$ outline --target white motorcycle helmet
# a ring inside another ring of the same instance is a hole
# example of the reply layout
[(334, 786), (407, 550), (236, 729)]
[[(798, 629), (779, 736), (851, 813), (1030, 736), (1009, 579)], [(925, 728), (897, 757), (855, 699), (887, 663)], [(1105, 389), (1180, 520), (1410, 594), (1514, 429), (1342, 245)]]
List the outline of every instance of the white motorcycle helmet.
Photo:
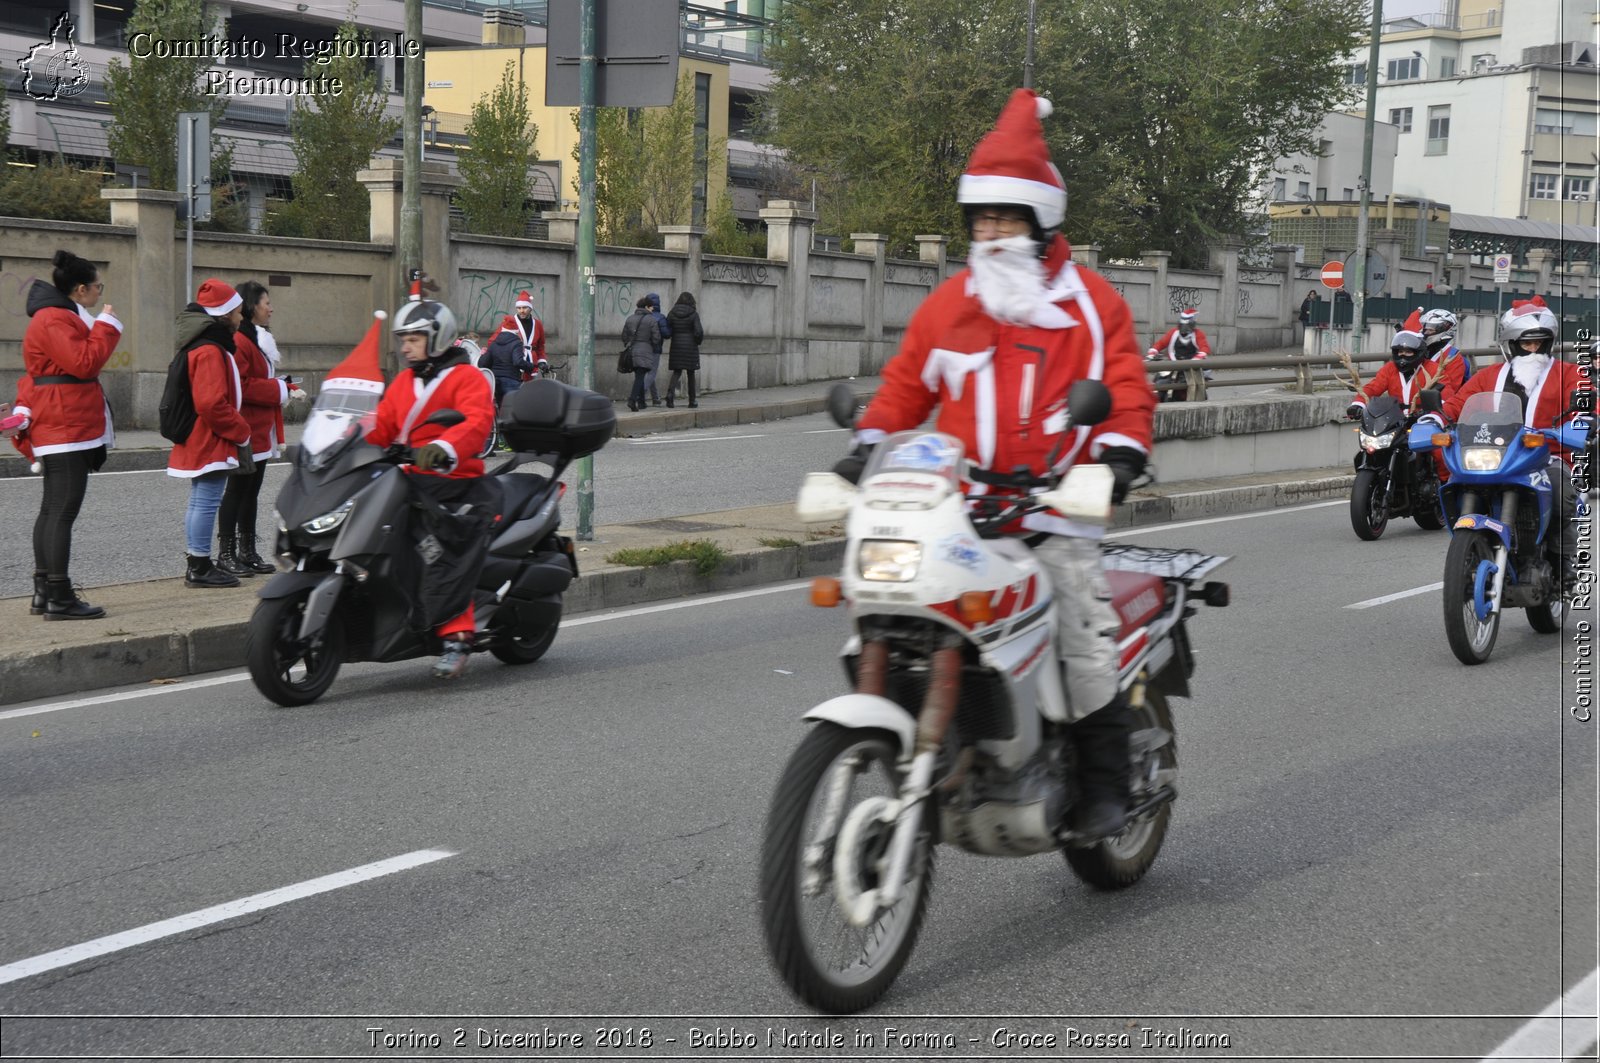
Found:
[(1421, 324), (1429, 353), (1433, 354), (1455, 342), (1458, 319), (1454, 314), (1442, 307), (1426, 311), (1421, 317)]
[(392, 333), (396, 335), (414, 333), (425, 333), (428, 337), (427, 357), (432, 361), (456, 344), (457, 324), (454, 315), (445, 304), (430, 300), (418, 300), (405, 303), (395, 312)]
[(1522, 340), (1539, 340), (1538, 354), (1551, 354), (1560, 329), (1557, 319), (1538, 295), (1531, 300), (1514, 302), (1511, 309), (1503, 315), (1500, 322), (1499, 337), (1502, 356), (1508, 363), (1526, 352), (1519, 346)]

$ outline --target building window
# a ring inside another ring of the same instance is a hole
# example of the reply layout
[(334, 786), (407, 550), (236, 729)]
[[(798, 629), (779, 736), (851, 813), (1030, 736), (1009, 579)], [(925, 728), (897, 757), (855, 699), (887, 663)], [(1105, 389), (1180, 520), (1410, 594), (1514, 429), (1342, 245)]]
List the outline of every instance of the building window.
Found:
[(1439, 60), (1439, 69), (1441, 78), (1449, 78), (1455, 76), (1457, 61), (1455, 57), (1446, 57)]
[(1343, 199), (1346, 201), (1352, 201), (1356, 198), (1355, 193), (1355, 189), (1347, 187), (1343, 189)]
[(1279, 177), (1274, 179), (1271, 193), (1273, 201), (1283, 201), (1286, 197), (1286, 178)]
[(1389, 123), (1397, 126), (1400, 133), (1408, 133), (1412, 131), (1413, 109), (1408, 107), (1406, 108), (1397, 108), (1389, 110)]
[(1540, 107), (1535, 109), (1534, 124), (1535, 132), (1563, 135), (1595, 136), (1597, 127), (1595, 114)]
[(1568, 177), (1563, 179), (1563, 198), (1572, 201), (1589, 201), (1592, 197), (1593, 178), (1587, 177)]
[(1420, 57), (1413, 56), (1405, 58), (1389, 60), (1386, 70), (1387, 80), (1392, 81), (1419, 79), (1421, 62)]
[(1365, 85), (1366, 81), (1366, 63), (1351, 64), (1347, 69), (1347, 83), (1353, 85)]
[(1447, 155), (1450, 126), (1450, 105), (1428, 107), (1428, 128), (1425, 155)]
[(1306, 181), (1301, 181), (1297, 183), (1297, 189), (1296, 198), (1310, 199), (1310, 184)]
[(1317, 187), (1315, 199), (1321, 201), (1326, 201), (1328, 197), (1326, 187)]
[(1556, 192), (1558, 181), (1558, 176), (1554, 174), (1533, 174), (1531, 180), (1528, 198), (1538, 200), (1553, 200), (1557, 198)]
[(710, 90), (711, 74), (695, 73), (694, 118), (694, 153), (695, 179), (693, 192), (691, 225), (704, 226), (707, 214)]

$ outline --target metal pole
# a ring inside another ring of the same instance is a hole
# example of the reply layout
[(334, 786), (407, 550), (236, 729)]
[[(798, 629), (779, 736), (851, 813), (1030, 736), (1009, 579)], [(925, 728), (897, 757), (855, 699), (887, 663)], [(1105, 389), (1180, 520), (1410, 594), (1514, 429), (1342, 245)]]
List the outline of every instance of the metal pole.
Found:
[[(578, 386), (591, 391), (594, 386), (594, 360), (596, 229), (596, 117), (595, 111), (597, 63), (596, 0), (580, 0), (579, 135), (579, 218), (577, 244), (577, 257), (579, 273), (579, 309), (577, 325), (578, 357)], [(581, 541), (593, 541), (593, 455), (578, 460), (578, 517), (577, 538)]]
[[(402, 134), (402, 198), (400, 218), (399, 246), (401, 291), (397, 299), (403, 300), (409, 291), (412, 271), (422, 268), (422, 216), (420, 193), (420, 163), (422, 147), (420, 122), (423, 81), (422, 60), (414, 61), (406, 59), (403, 99)], [(405, 0), (405, 38), (419, 49), (422, 45), (422, 0)]]
[(1362, 353), (1364, 333), (1364, 314), (1369, 212), (1371, 201), (1371, 179), (1376, 106), (1377, 70), (1382, 22), (1382, 0), (1373, 0), (1371, 35), (1366, 76), (1366, 100), (1362, 170), (1360, 179), (1361, 193), (1355, 256), (1352, 272), (1354, 281), (1352, 333), (1353, 353), (1358, 356)]
[(195, 289), (193, 281), (193, 244), (195, 204), (196, 164), (194, 136), (195, 119), (191, 116), (185, 117), (182, 150), (186, 158), (188, 178), (188, 187), (184, 190), (186, 205), (186, 259), (185, 290), (179, 305), (186, 306), (192, 299)]
[(1023, 84), (1023, 88), (1033, 88), (1034, 42), (1036, 19), (1036, 0), (1029, 0), (1027, 30)]

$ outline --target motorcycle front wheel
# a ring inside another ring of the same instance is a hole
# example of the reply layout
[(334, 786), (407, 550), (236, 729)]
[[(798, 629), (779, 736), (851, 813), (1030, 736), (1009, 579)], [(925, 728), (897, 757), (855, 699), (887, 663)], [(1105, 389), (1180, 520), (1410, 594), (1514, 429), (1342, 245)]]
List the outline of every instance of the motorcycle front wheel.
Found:
[(310, 588), (284, 598), (262, 599), (254, 610), (247, 630), (246, 653), (247, 666), (254, 684), (263, 695), (281, 706), (292, 707), (308, 704), (318, 699), (331, 685), (338, 673), (342, 660), (342, 629), (335, 616), (309, 644), (300, 641), (299, 630), (310, 593)]
[(1350, 501), (1350, 516), (1352, 527), (1358, 537), (1365, 541), (1374, 541), (1381, 537), (1388, 523), (1388, 516), (1384, 508), (1383, 500), (1386, 484), (1385, 478), (1372, 469), (1362, 469), (1356, 473)]
[(1488, 660), (1497, 637), (1501, 614), (1499, 609), (1494, 610), (1485, 621), (1477, 617), (1475, 590), (1478, 572), (1484, 561), (1492, 562), (1495, 554), (1494, 540), (1485, 532), (1463, 531), (1452, 538), (1447, 552), (1443, 582), (1443, 616), (1446, 635), (1452, 652), (1463, 664), (1476, 665)]
[[(851, 926), (836, 902), (835, 860), (841, 829), (850, 811), (868, 797), (896, 797), (901, 779), (896, 769), (897, 743), (884, 732), (847, 729), (824, 721), (816, 725), (792, 755), (773, 796), (764, 837), (759, 888), (764, 933), (770, 957), (781, 977), (800, 999), (822, 1013), (845, 1014), (865, 1009), (883, 996), (909, 958), (926, 913), (933, 875), (932, 842), (925, 805), (899, 900), (864, 927)], [(890, 828), (882, 827), (862, 838), (857, 875), (864, 889), (878, 887), (879, 862), (887, 852)]]
[[(1095, 888), (1108, 891), (1125, 888), (1138, 882), (1150, 868), (1159, 853), (1172, 816), (1174, 801), (1167, 801), (1148, 816), (1130, 825), (1122, 832), (1086, 848), (1070, 847), (1062, 850), (1066, 861), (1076, 877)], [(1152, 687), (1146, 687), (1143, 706), (1133, 710), (1135, 731), (1156, 728), (1165, 729), (1171, 737), (1166, 744), (1149, 755), (1136, 768), (1145, 778), (1135, 780), (1135, 789), (1147, 791), (1163, 784), (1174, 785), (1176, 777), (1177, 761), (1175, 729), (1165, 695)], [(1137, 791), (1132, 798), (1137, 803), (1140, 795)]]

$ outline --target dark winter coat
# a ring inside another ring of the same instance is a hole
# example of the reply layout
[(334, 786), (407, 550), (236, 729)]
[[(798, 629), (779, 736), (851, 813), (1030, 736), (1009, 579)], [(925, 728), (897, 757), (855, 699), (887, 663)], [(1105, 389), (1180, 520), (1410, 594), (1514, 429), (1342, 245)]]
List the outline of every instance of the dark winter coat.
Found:
[(631, 349), (635, 369), (651, 370), (657, 368), (661, 343), (660, 331), (653, 314), (635, 308), (624, 323), (620, 338), (626, 340), (632, 336)]
[(532, 372), (533, 366), (527, 355), (521, 336), (517, 333), (502, 330), (494, 336), (481, 359), (480, 366), (491, 370), (495, 378), (495, 400), (497, 404), (505, 395), (520, 390), (523, 372)]
[(704, 333), (697, 310), (691, 306), (681, 303), (673, 306), (668, 316), (671, 329), (668, 369), (674, 371), (698, 371), (700, 367), (699, 346), (703, 341)]

